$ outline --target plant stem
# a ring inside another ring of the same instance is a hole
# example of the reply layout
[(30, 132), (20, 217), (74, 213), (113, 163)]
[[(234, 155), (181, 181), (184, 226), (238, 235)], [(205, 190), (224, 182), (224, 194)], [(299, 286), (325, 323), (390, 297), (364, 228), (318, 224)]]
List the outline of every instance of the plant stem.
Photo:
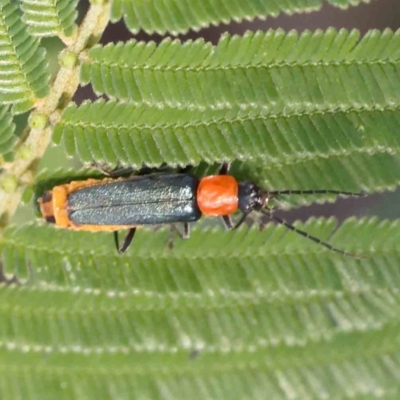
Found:
[[(110, 9), (110, 1), (91, 5), (84, 19), (75, 36), (61, 53), (59, 59), (61, 66), (53, 83), (49, 93), (45, 98), (37, 100), (30, 116), (44, 122), (36, 127), (31, 125), (24, 140), (16, 150), (15, 159), (12, 163), (4, 165), (4, 172), (0, 179), (0, 233), (8, 224), (10, 219), (15, 212), (20, 202), (22, 193), (26, 183), (26, 177), (32, 175), (32, 170), (36, 163), (44, 154), (50, 142), (54, 125), (59, 121), (62, 111), (75, 94), (79, 84), (79, 56), (81, 52), (88, 49), (98, 42), (109, 21)], [(73, 65), (64, 60), (77, 60)], [(17, 182), (14, 186), (8, 182)]]

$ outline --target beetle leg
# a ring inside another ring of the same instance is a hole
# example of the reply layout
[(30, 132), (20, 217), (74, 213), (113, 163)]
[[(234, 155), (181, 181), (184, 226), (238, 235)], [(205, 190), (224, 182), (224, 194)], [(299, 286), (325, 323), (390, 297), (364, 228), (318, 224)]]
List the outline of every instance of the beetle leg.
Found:
[(109, 176), (113, 178), (117, 178), (123, 176), (129, 175), (137, 171), (132, 167), (124, 167), (118, 166), (114, 168), (110, 168), (107, 164), (103, 163), (99, 163), (94, 162), (87, 164), (92, 168), (94, 168), (98, 170), (103, 174), (107, 176)]
[(108, 164), (102, 163), (94, 162), (90, 162), (84, 165), (92, 169), (96, 169), (100, 171), (103, 174), (109, 176), (111, 171), (107, 165)]
[(168, 248), (171, 249), (174, 247), (174, 238), (172, 234), (174, 232), (175, 232), (179, 235), (181, 239), (186, 239), (190, 238), (190, 227), (189, 223), (185, 222), (184, 224), (183, 222), (183, 232), (174, 224), (170, 224), (171, 231), (170, 236), (168, 240)]
[(239, 220), (233, 228), (233, 230), (236, 230), (237, 229), (243, 224), (250, 213), (243, 213), (242, 217)]
[(119, 242), (118, 231), (114, 231), (113, 234), (114, 236), (114, 240), (115, 246), (118, 252), (119, 250)]
[(188, 174), (193, 167), (190, 165), (186, 165), (188, 166), (182, 167), (177, 169), (177, 172), (180, 174)]
[(190, 237), (190, 226), (188, 222), (185, 222), (184, 224), (183, 222), (183, 226), (184, 230), (182, 235), (182, 239), (189, 239)]
[(175, 171), (173, 168), (165, 164), (163, 164), (157, 168), (144, 166), (138, 170), (137, 175), (144, 175), (159, 174), (163, 174), (174, 173)]
[(138, 172), (132, 167), (118, 167), (112, 170), (108, 173), (112, 178), (116, 178), (126, 176), (132, 175), (134, 172)]
[(221, 166), (220, 168), (219, 175), (227, 175), (229, 171), (230, 167), (230, 163), (228, 162), (224, 162)]
[(184, 222), (183, 225), (183, 233), (175, 224), (171, 224), (171, 231), (175, 231), (180, 237), (182, 239), (188, 239), (190, 236), (190, 227), (188, 222)]
[(232, 230), (233, 229), (233, 225), (231, 217), (228, 215), (224, 215), (223, 217), (222, 215), (222, 220), (224, 224), (224, 225), (228, 230)]
[(136, 232), (136, 227), (134, 227), (129, 230), (124, 240), (124, 242), (122, 246), (120, 248), (119, 245), (118, 233), (116, 230), (114, 233), (115, 244), (118, 252), (120, 253), (124, 253), (129, 247), (130, 246)]
[(140, 168), (139, 170), (132, 167), (118, 167), (110, 171), (106, 171), (102, 170), (102, 172), (114, 178), (124, 177), (132, 175), (140, 176), (158, 174), (164, 174), (173, 173), (173, 169), (167, 165), (163, 165), (158, 168), (144, 167)]

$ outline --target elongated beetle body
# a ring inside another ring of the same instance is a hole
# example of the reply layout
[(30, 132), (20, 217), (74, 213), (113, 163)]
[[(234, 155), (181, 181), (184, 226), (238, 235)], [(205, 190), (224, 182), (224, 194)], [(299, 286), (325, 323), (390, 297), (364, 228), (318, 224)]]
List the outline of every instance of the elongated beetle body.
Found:
[[(129, 247), (138, 226), (183, 223), (184, 229), (183, 238), (189, 237), (189, 223), (199, 220), (202, 215), (221, 217), (227, 229), (236, 229), (242, 224), (250, 213), (257, 211), (303, 236), (332, 250), (345, 255), (356, 256), (336, 248), (298, 229), (272, 214), (267, 201), (284, 194), (317, 194), (328, 193), (350, 195), (359, 195), (358, 193), (342, 192), (332, 190), (284, 191), (264, 191), (252, 182), (238, 182), (233, 176), (227, 175), (230, 164), (224, 164), (218, 175), (207, 176), (200, 179), (185, 173), (161, 173), (117, 179), (109, 178), (98, 180), (75, 181), (62, 185), (56, 186), (50, 191), (45, 192), (38, 200), (43, 219), (60, 227), (94, 232), (103, 231), (114, 232), (118, 251), (123, 252)], [(117, 230), (129, 229), (123, 245), (119, 248)], [(243, 215), (236, 224), (232, 223), (231, 215), (239, 210)]]
[(89, 180), (57, 186), (50, 192), (48, 192), (39, 200), (43, 216), (48, 219), (54, 217), (56, 225), (77, 230), (100, 231), (114, 231), (139, 225), (154, 224), (162, 224), (197, 221), (202, 215), (197, 205), (195, 195), (199, 180), (189, 175), (177, 174), (157, 174), (123, 179), (117, 179)]

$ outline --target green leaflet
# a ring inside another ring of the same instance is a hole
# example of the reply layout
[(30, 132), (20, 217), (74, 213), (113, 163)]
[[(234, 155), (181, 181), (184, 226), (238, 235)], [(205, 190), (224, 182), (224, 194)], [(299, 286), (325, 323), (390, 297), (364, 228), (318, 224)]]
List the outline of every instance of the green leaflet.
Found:
[[(112, 234), (80, 232), (53, 228), (49, 225), (25, 225), (19, 228), (10, 228), (4, 239), (2, 247), (3, 264), (6, 272), (27, 275), (25, 260), (35, 272), (34, 279), (39, 286), (43, 284), (65, 285), (72, 288), (76, 279), (82, 288), (91, 287), (107, 290), (132, 290), (136, 288), (147, 291), (205, 291), (219, 288), (233, 291), (236, 286), (249, 289), (257, 287), (279, 289), (279, 279), (265, 276), (261, 281), (254, 281), (250, 272), (245, 280), (238, 279), (246, 272), (243, 268), (254, 268), (262, 274), (288, 274), (286, 269), (266, 268), (265, 264), (269, 259), (286, 260), (301, 275), (318, 267), (306, 263), (302, 266), (300, 259), (309, 257), (328, 273), (334, 273), (334, 265), (340, 268), (345, 260), (348, 265), (359, 265), (360, 260), (344, 258), (289, 231), (284, 226), (267, 225), (262, 234), (256, 226), (227, 233), (220, 222), (215, 219), (209, 219), (219, 224), (216, 228), (207, 227), (202, 224), (195, 224), (190, 240), (182, 240), (171, 235), (167, 227), (156, 231), (146, 228), (140, 229), (130, 250), (122, 256), (116, 253)], [(396, 248), (398, 221), (390, 224), (372, 219), (359, 220), (348, 220), (334, 235), (331, 243), (348, 251), (374, 257), (369, 260), (363, 260), (361, 265), (371, 265), (388, 251), (391, 255)], [(306, 225), (298, 224), (300, 228), (323, 239), (327, 240), (335, 229), (335, 220), (311, 219)], [(357, 275), (356, 283), (362, 286), (378, 278), (371, 275), (358, 276), (359, 271), (353, 270)], [(326, 285), (338, 288), (342, 287), (343, 282), (327, 279)], [(239, 275), (229, 277), (232, 264), (237, 265)], [(167, 246), (169, 238), (174, 238), (174, 246), (172, 250)], [(310, 278), (310, 288), (315, 288), (315, 281)], [(299, 291), (304, 283), (298, 281)], [(396, 281), (387, 281), (391, 284), (396, 285)], [(38, 239), (32, 243), (32, 237)], [(169, 268), (176, 270), (176, 275)]]
[(262, 32), (247, 32), (243, 37), (223, 35), (218, 45), (214, 46), (201, 40), (184, 42), (166, 39), (159, 45), (134, 41), (104, 46), (97, 46), (91, 50), (81, 69), (81, 81), (85, 84), (91, 82), (96, 93), (138, 104), (144, 103), (161, 107), (208, 109), (226, 109), (236, 105), (245, 108), (263, 107), (271, 113), (298, 113), (339, 109), (346, 110), (363, 106), (380, 107), (399, 104), (399, 95), (395, 88), (398, 84), (398, 75), (400, 60), (400, 32), (384, 31), (370, 31), (360, 40), (358, 31), (328, 29), (327, 31), (305, 32), (300, 35), (294, 31), (287, 33), (281, 30)]
[(15, 127), (11, 113), (8, 107), (0, 106), (0, 154), (4, 154), (9, 153), (12, 149), (16, 139), (14, 135)]
[(29, 31), (32, 35), (37, 37), (54, 36), (62, 34), (69, 37), (74, 32), (75, 26), (75, 22), (77, 15), (77, 0), (43, 0), (39, 2), (30, 0), (21, 0), (21, 7), (24, 12), (24, 20), (29, 27)]
[(394, 89), (399, 86), (400, 48), (400, 33), (371, 31), (360, 40), (358, 31), (331, 30), (304, 33), (276, 31), (248, 33), (242, 37), (225, 35), (216, 47), (201, 41), (183, 43), (166, 39), (158, 46), (134, 41), (124, 44), (98, 46), (91, 50), (81, 69), (81, 79), (83, 83), (91, 82), (96, 91), (121, 101), (85, 103), (79, 107), (72, 106), (65, 111), (61, 123), (56, 127), (55, 142), (63, 141), (69, 155), (77, 154), (85, 162), (106, 162), (112, 165), (120, 164), (160, 166), (163, 162), (172, 165), (196, 165), (203, 161), (210, 163), (236, 159), (244, 161), (259, 160), (276, 167), (319, 158), (349, 156), (354, 153), (366, 153), (387, 152), (394, 155), (398, 153), (399, 93)]
[(18, 2), (9, 2), (4, 5), (0, 4), (0, 52), (2, 60), (0, 67), (0, 78), (1, 82), (0, 91), (0, 104), (13, 104), (12, 109), (13, 113), (21, 113), (29, 110), (37, 97), (44, 97), (48, 90), (47, 84), (49, 77), (47, 70), (47, 64), (45, 60), (45, 50), (39, 46), (39, 41), (28, 34), (26, 27), (21, 18), (21, 13), (18, 6)]
[(105, 102), (101, 100), (93, 103), (87, 102), (78, 107), (73, 105), (67, 108), (55, 130), (54, 140), (58, 143), (62, 140), (69, 155), (77, 154), (85, 162), (106, 162), (112, 165), (119, 164), (159, 166), (163, 163), (174, 165), (196, 165), (203, 160), (209, 163), (238, 159), (243, 161), (264, 160), (278, 166), (296, 163), (300, 160), (327, 157), (331, 155), (343, 156), (362, 152), (371, 154), (384, 151), (396, 154), (399, 148), (399, 139), (395, 129), (400, 119), (400, 110), (390, 108), (382, 111), (366, 109), (348, 111), (316, 112), (291, 115), (287, 113), (271, 114), (264, 109), (241, 109), (236, 107), (218, 110), (180, 110), (167, 107), (160, 109), (153, 107), (139, 106), (129, 103)]
[[(262, 19), (271, 16), (276, 16), (283, 12), (288, 14), (318, 10), (324, 2), (320, 0), (289, 0), (285, 1), (257, 0), (238, 1), (222, 0), (171, 0), (165, 1), (157, 0), (153, 1), (145, 0), (138, 1), (130, 0), (113, 0), (111, 20), (115, 22), (123, 18), (130, 31), (136, 33), (140, 30), (150, 33), (164, 34), (167, 32), (175, 35), (180, 33), (184, 33), (191, 29), (196, 31), (204, 27), (232, 21), (252, 20), (257, 17)], [(328, 0), (328, 3), (345, 9), (350, 5), (356, 5), (369, 0)]]
[[(280, 227), (268, 225), (262, 233), (255, 227), (222, 233), (222, 228), (195, 228), (189, 241), (175, 240), (173, 250), (167, 249), (168, 231), (141, 230), (128, 254), (119, 257), (115, 252), (111, 235), (64, 231), (47, 226), (29, 226), (8, 229), (2, 246), (3, 264), (8, 272), (23, 273), (27, 263), (34, 273), (23, 289), (0, 289), (2, 327), (1, 362), (7, 367), (1, 377), (10, 394), (20, 390), (14, 383), (22, 376), (29, 382), (27, 386), (37, 394), (46, 389), (49, 394), (64, 381), (67, 398), (107, 397), (132, 389), (138, 398), (190, 398), (188, 385), (201, 391), (199, 398), (242, 398), (253, 392), (255, 398), (287, 398), (279, 382), (289, 381), (292, 394), (300, 398), (305, 394), (318, 398), (321, 392), (344, 397), (350, 387), (355, 394), (363, 394), (367, 377), (377, 387), (389, 392), (397, 391), (397, 364), (400, 299), (397, 289), (399, 285), (398, 262), (399, 221), (388, 222), (348, 220), (333, 236), (334, 244), (372, 257), (364, 261), (338, 256)], [(310, 220), (303, 228), (322, 238), (328, 238), (335, 229), (334, 220)]]

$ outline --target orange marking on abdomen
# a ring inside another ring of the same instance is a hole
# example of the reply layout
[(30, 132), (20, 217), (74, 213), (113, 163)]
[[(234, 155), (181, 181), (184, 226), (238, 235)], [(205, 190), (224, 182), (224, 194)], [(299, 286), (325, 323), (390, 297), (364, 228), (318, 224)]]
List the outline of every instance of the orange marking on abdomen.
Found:
[(67, 184), (57, 186), (52, 189), (52, 210), (48, 210), (48, 206), (45, 208), (41, 197), (38, 202), (41, 206), (41, 210), (44, 218), (52, 212), (54, 216), (56, 225), (63, 228), (68, 228), (74, 230), (78, 230), (96, 232), (100, 231), (111, 232), (134, 227), (129, 225), (101, 225), (81, 224), (77, 224), (70, 220), (68, 213), (68, 195), (73, 192), (86, 187), (98, 185), (111, 181), (115, 181), (115, 179), (109, 178), (105, 178), (100, 180), (90, 179), (83, 181), (73, 181)]
[(227, 175), (213, 175), (202, 178), (200, 181), (197, 192), (197, 204), (201, 211), (205, 215), (215, 216), (232, 215), (238, 208), (238, 183), (234, 177)]

